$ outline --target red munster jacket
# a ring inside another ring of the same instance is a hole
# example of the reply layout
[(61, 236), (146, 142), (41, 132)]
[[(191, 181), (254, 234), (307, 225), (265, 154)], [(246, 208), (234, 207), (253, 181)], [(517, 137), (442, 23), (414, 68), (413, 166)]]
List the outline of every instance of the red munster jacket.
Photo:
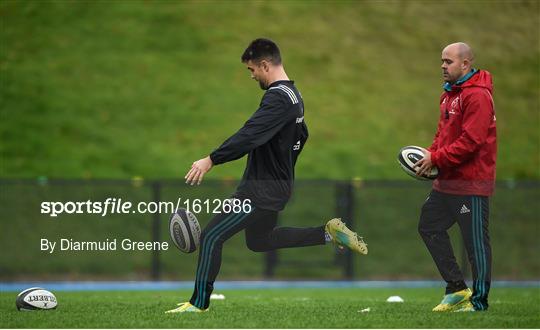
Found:
[(472, 195), (489, 196), (493, 194), (495, 180), (497, 147), (496, 140), (496, 120), (492, 95), (492, 78), (488, 71), (479, 70), (462, 83), (458, 83), (447, 87), (440, 99), (440, 117), (437, 131), (433, 143), (428, 149), (431, 153), (432, 163), (439, 168), (439, 176), (433, 183), (433, 189), (445, 193), (460, 195)]

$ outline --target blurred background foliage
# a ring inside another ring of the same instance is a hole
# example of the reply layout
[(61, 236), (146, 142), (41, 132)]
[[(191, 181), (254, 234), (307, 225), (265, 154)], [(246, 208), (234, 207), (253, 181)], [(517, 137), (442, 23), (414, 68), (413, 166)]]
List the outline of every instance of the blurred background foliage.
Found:
[[(2, 0), (0, 6), (0, 177), (127, 178), (138, 175), (147, 178), (182, 177), (193, 161), (207, 155), (240, 127), (256, 109), (263, 93), (240, 62), (240, 56), (251, 39), (264, 36), (275, 40), (281, 48), (286, 69), (302, 93), (306, 108), (306, 121), (312, 134), (297, 166), (297, 177), (345, 179), (356, 177), (382, 179), (404, 178), (395, 161), (397, 151), (404, 145), (429, 145), (435, 132), (438, 116), (438, 98), (441, 92), (440, 51), (446, 45), (457, 40), (469, 43), (476, 51), (476, 66), (493, 73), (499, 142), (498, 178), (540, 178), (540, 86), (539, 1), (145, 1), (26, 1)], [(209, 178), (239, 177), (245, 162), (239, 161), (221, 166), (210, 173)]]

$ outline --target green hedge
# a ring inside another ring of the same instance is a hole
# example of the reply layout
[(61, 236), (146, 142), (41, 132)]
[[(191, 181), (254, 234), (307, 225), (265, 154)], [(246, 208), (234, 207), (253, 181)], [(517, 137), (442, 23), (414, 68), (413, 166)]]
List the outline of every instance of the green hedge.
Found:
[[(2, 213), (0, 220), (0, 278), (4, 280), (25, 279), (108, 279), (112, 278), (133, 279), (150, 279), (152, 271), (152, 256), (151, 252), (99, 251), (72, 252), (62, 251), (51, 254), (40, 251), (40, 239), (72, 238), (79, 241), (129, 238), (138, 241), (152, 241), (152, 215), (114, 215), (103, 217), (96, 215), (63, 215), (53, 218), (40, 213), (40, 203), (44, 201), (104, 201), (108, 196), (134, 202), (154, 200), (152, 185), (118, 181), (71, 181), (42, 183), (1, 183), (0, 206)], [(369, 256), (353, 256), (355, 279), (437, 279), (438, 275), (433, 263), (417, 232), (417, 225), (420, 208), (429, 190), (429, 185), (412, 181), (396, 182), (366, 182), (354, 188), (354, 217), (351, 221), (336, 203), (339, 181), (298, 181), (293, 198), (280, 217), (280, 226), (320, 226), (332, 217), (341, 216), (361, 234), (369, 245)], [(538, 223), (540, 188), (538, 183), (510, 185), (506, 182), (501, 182), (491, 202), (490, 228), (493, 251), (493, 271), (495, 279), (536, 279), (540, 273), (540, 263), (536, 257), (539, 246), (537, 238), (539, 232)], [(342, 279), (344, 275), (344, 257), (331, 246), (278, 250), (275, 278)], [(257, 279), (263, 277), (265, 254), (252, 252), (245, 247), (244, 234), (240, 233), (225, 244), (220, 279)], [(193, 279), (197, 261), (197, 254), (182, 254), (174, 247), (168, 237), (168, 214), (161, 214), (160, 219), (161, 239), (170, 243), (170, 249), (159, 254), (162, 279)], [(162, 182), (160, 190), (161, 201), (174, 201), (178, 198), (226, 198), (234, 191), (235, 183), (210, 181), (196, 189), (179, 182)], [(457, 257), (461, 260), (461, 240), (456, 226), (451, 230)], [(202, 212), (198, 217), (202, 227), (210, 220), (211, 215)]]

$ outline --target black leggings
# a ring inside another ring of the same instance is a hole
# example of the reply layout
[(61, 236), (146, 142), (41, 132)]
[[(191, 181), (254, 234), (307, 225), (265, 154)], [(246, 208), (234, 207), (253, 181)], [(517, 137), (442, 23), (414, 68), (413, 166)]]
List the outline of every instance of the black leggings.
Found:
[(211, 220), (201, 233), (199, 249), (199, 256), (194, 291), (189, 303), (200, 308), (208, 308), (214, 282), (219, 272), (221, 264), (222, 249), (224, 242), (240, 231), (245, 229), (246, 244), (249, 249), (256, 252), (261, 252), (284, 248), (309, 246), (325, 244), (324, 226), (309, 228), (276, 227), (279, 212), (254, 208), (248, 213), (236, 213), (218, 214)]
[(457, 222), (459, 226), (468, 255), (473, 275), (473, 294), (471, 298), (471, 302), (477, 310), (486, 310), (488, 306), (488, 297), (491, 281), (491, 266), (492, 258), (488, 227), (489, 211), (489, 198), (484, 196), (466, 196), (446, 194), (433, 190), (423, 206), (418, 229), (442, 277), (447, 283), (446, 294), (451, 293), (467, 288), (464, 278), (455, 258), (447, 230)]

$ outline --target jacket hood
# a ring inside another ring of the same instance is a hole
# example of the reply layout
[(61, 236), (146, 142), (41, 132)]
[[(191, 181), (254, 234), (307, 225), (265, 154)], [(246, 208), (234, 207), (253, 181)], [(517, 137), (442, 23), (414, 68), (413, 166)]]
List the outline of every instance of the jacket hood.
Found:
[(453, 85), (451, 89), (459, 89), (471, 87), (479, 87), (488, 89), (491, 94), (492, 92), (493, 86), (491, 74), (487, 71), (482, 70), (478, 70), (476, 73), (471, 76), (468, 80), (463, 83), (459, 85)]

